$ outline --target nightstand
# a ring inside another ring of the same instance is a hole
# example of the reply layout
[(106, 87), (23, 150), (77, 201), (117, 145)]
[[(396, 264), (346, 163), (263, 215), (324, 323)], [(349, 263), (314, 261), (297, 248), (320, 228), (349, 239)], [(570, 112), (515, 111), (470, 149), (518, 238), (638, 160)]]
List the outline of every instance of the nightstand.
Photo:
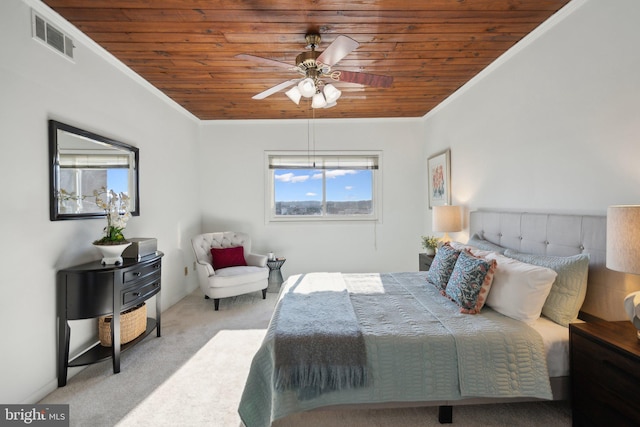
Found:
[(640, 342), (636, 336), (636, 330), (629, 321), (609, 322), (595, 322), (570, 324), (570, 350), (572, 415), (574, 426), (640, 426)]
[(283, 283), (283, 279), (282, 274), (280, 269), (287, 259), (284, 258), (276, 258), (278, 259), (268, 260), (267, 265), (270, 269), (268, 281), (268, 287), (267, 292), (275, 293), (279, 292), (281, 284)]
[(433, 255), (428, 255), (425, 253), (419, 253), (419, 271), (428, 271), (433, 261), (434, 257)]

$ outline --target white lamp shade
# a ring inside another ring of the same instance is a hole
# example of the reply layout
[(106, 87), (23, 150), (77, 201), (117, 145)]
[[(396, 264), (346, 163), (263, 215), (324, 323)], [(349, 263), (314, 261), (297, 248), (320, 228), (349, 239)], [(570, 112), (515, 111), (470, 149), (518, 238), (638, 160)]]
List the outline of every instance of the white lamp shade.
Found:
[(461, 210), (459, 206), (443, 205), (445, 206), (434, 206), (432, 214), (432, 230), (438, 232), (457, 232), (462, 230), (461, 214)]
[(294, 103), (299, 104), (302, 95), (300, 91), (297, 86), (295, 86), (289, 90), (285, 93), (287, 97), (293, 101)]
[(304, 79), (298, 83), (298, 88), (302, 96), (306, 97), (308, 98), (313, 96), (316, 92), (316, 87), (314, 81), (310, 78), (306, 78)]
[(640, 205), (623, 205), (619, 206), (610, 206), (607, 210), (606, 263), (607, 268), (625, 273), (640, 274)]
[(313, 95), (312, 104), (312, 108), (322, 108), (326, 106), (327, 102), (323, 94), (321, 93), (317, 93)]
[(339, 99), (341, 95), (341, 91), (337, 89), (334, 85), (330, 84), (328, 84), (324, 86), (323, 92), (327, 102), (328, 104), (334, 103)]

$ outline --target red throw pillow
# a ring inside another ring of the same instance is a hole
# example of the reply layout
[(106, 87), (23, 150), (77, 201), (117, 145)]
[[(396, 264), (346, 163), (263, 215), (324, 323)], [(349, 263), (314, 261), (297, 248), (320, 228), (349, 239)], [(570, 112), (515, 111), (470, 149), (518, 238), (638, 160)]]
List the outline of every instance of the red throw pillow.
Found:
[(240, 245), (239, 247), (221, 248), (211, 248), (212, 262), (214, 270), (235, 266), (247, 266), (244, 256), (244, 248)]

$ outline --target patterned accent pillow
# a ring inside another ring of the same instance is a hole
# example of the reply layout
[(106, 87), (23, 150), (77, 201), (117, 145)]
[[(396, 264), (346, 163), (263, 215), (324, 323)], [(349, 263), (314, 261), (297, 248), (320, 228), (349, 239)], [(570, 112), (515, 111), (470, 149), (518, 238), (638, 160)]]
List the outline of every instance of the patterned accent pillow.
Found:
[(524, 262), (549, 268), (557, 272), (557, 276), (542, 309), (542, 314), (560, 325), (568, 327), (568, 324), (576, 320), (586, 295), (589, 264), (589, 254), (581, 254), (565, 257), (559, 256), (539, 255), (520, 253), (509, 249), (504, 254), (509, 257)]
[(429, 269), (426, 277), (428, 282), (432, 284), (442, 291), (446, 289), (448, 282), (460, 253), (460, 251), (453, 248), (447, 242), (439, 248)]
[(493, 276), (496, 268), (496, 260), (486, 259), (473, 256), (470, 252), (464, 251), (460, 253), (446, 288), (445, 295), (460, 306), (460, 313), (475, 314), (479, 313), (487, 298), (493, 280)]

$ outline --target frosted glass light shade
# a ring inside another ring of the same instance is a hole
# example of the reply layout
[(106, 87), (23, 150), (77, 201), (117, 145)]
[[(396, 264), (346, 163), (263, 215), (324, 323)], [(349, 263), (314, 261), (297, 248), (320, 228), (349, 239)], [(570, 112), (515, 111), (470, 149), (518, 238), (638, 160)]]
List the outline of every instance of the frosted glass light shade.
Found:
[(296, 85), (289, 90), (284, 94), (292, 101), (298, 105), (302, 95), (300, 91)]
[(321, 93), (317, 93), (313, 95), (312, 104), (312, 108), (322, 108), (326, 106), (327, 102), (323, 94)]
[(330, 104), (335, 102), (339, 99), (341, 95), (341, 91), (337, 89), (334, 85), (330, 84), (328, 84), (324, 86), (323, 92), (327, 102), (328, 103)]
[(640, 274), (640, 205), (621, 205), (619, 206), (611, 206), (607, 208), (606, 251), (606, 267), (610, 269), (626, 273)]
[(306, 97), (308, 98), (313, 96), (316, 92), (316, 87), (314, 81), (310, 78), (306, 78), (304, 79), (298, 83), (298, 88), (302, 96)]

